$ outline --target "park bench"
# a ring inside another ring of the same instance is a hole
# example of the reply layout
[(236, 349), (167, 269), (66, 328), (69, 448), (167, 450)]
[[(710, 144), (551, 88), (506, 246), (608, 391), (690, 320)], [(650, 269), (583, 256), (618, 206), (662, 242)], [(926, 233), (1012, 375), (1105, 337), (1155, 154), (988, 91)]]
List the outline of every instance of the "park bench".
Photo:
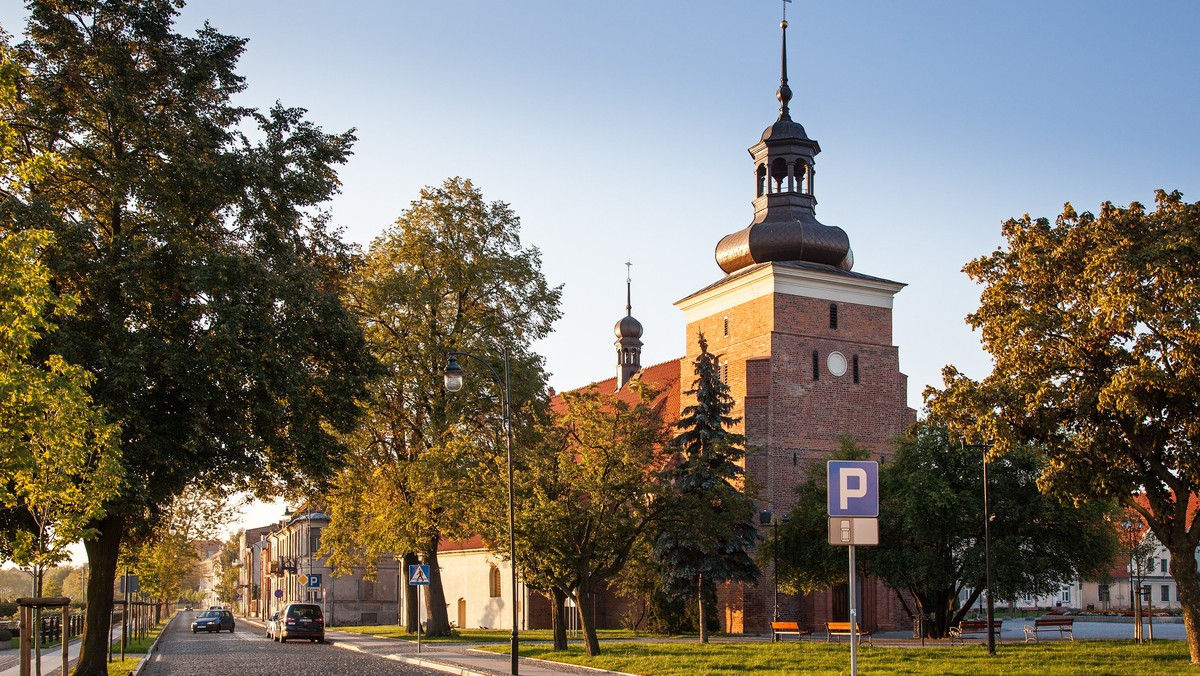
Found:
[(1047, 632), (1057, 632), (1061, 638), (1070, 638), (1073, 642), (1073, 618), (1056, 617), (1042, 618), (1035, 619), (1032, 625), (1028, 624), (1024, 624), (1025, 642), (1031, 641), (1038, 642), (1040, 633)]
[(806, 629), (802, 629), (797, 621), (772, 621), (772, 628), (773, 642), (779, 642), (781, 636), (790, 635), (796, 635), (800, 641), (806, 636), (810, 636), (812, 632)]
[[(957, 627), (951, 627), (949, 630), (951, 640), (958, 640), (961, 644), (964, 640), (964, 637), (970, 635), (980, 635), (986, 637), (988, 633), (988, 624), (986, 620), (962, 620)], [(1003, 620), (993, 620), (992, 624), (993, 632), (999, 642)]]
[[(825, 622), (827, 643), (835, 637), (851, 637), (851, 627), (850, 622)], [(860, 645), (864, 641), (873, 646), (871, 639), (871, 632), (867, 630), (862, 630), (861, 625), (857, 625), (857, 633)]]

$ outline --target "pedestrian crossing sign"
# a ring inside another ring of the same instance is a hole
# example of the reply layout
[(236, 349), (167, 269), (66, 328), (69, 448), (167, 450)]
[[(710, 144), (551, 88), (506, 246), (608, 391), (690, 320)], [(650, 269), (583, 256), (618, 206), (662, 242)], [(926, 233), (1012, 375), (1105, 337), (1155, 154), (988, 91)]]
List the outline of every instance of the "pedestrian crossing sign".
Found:
[(429, 565), (420, 564), (422, 565), (409, 565), (409, 585), (429, 585)]

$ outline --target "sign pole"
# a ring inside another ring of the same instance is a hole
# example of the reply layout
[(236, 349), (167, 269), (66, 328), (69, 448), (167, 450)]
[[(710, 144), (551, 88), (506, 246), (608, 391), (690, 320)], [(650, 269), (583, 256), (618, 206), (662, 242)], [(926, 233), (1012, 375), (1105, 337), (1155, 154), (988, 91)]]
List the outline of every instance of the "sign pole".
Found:
[(849, 612), (850, 632), (851, 676), (857, 676), (857, 655), (858, 639), (857, 616), (856, 583), (856, 568), (855, 547), (852, 543), (848, 546), (849, 558), (849, 583), (848, 590)]

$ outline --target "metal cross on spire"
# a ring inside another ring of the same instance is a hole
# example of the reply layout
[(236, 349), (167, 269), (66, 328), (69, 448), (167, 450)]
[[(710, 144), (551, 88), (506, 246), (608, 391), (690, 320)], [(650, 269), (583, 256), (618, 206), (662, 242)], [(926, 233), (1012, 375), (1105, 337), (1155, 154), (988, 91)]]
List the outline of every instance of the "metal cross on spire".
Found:
[(627, 269), (627, 315), (631, 315), (631, 261), (627, 261), (626, 265)]
[(782, 0), (783, 10), (782, 20), (786, 23), (786, 5), (791, 3), (793, 1), (791, 0)]

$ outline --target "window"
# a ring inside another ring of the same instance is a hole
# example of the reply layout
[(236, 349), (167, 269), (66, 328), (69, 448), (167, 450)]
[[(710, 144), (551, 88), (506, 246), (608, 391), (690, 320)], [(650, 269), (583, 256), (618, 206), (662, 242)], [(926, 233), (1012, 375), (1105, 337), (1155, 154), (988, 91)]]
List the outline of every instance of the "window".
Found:
[(719, 376), (722, 383), (728, 385), (729, 381), (729, 366), (727, 361), (720, 364), (720, 372)]
[(723, 336), (728, 338), (729, 334), (729, 318), (724, 316), (723, 321)]
[(1155, 559), (1151, 557), (1147, 559), (1147, 563), (1146, 567), (1147, 569), (1147, 573), (1155, 573)]
[(1164, 574), (1170, 573), (1169, 572), (1168, 558), (1160, 558), (1160, 571)]
[(321, 528), (311, 528), (309, 532), (309, 556), (315, 556), (320, 548)]
[(1161, 593), (1160, 600), (1163, 602), (1170, 602), (1170, 585), (1161, 585)]
[(859, 363), (858, 356), (855, 354), (852, 358), (853, 383), (857, 384), (860, 382), (859, 369)]
[(838, 327), (838, 307), (836, 303), (831, 303), (829, 307), (829, 328), (835, 331)]
[(1109, 603), (1111, 599), (1110, 598), (1110, 590), (1108, 584), (1100, 584), (1098, 587), (1098, 593), (1100, 602), (1105, 603)]
[(819, 380), (819, 352), (815, 349), (812, 354), (812, 378), (814, 381)]
[(1071, 586), (1063, 586), (1061, 589), (1060, 599), (1062, 603), (1071, 603)]
[(1151, 599), (1151, 585), (1143, 585), (1141, 588), (1141, 596), (1144, 601), (1149, 602)]
[(492, 564), (489, 569), (489, 596), (492, 598), (499, 598), (501, 595), (501, 578), (499, 568)]

